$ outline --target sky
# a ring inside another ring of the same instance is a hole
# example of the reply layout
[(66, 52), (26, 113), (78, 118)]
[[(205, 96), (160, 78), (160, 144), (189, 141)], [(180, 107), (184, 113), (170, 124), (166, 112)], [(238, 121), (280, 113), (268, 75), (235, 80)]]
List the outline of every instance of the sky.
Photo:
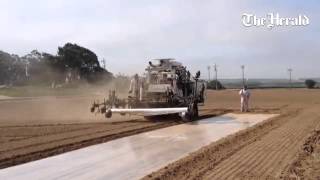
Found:
[[(203, 79), (208, 77), (207, 65), (218, 64), (218, 78), (241, 78), (241, 65), (245, 65), (245, 73), (247, 78), (288, 78), (287, 68), (293, 68), (293, 78), (320, 77), (320, 20), (320, 1), (314, 0), (305, 1), (273, 0), (200, 0), (84, 0), (0, 0), (0, 50), (20, 55), (26, 54), (35, 49), (41, 52), (56, 54), (58, 47), (68, 42), (74, 43), (87, 48), (95, 52), (100, 60), (106, 59), (106, 69), (116, 74), (120, 72), (129, 75), (143, 72), (149, 60), (157, 58), (174, 58), (188, 67), (193, 73), (201, 69)], [(241, 20), (243, 13), (250, 13), (262, 17), (270, 13), (279, 13), (281, 17), (297, 17), (300, 13), (309, 17), (310, 24), (306, 26), (290, 27), (292, 26), (275, 27), (271, 29), (264, 27), (244, 27)]]

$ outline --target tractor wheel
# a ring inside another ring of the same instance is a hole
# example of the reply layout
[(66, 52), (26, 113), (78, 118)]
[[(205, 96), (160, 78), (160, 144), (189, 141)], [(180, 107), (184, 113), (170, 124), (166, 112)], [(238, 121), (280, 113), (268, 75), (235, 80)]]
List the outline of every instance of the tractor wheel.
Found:
[(151, 121), (155, 121), (156, 120), (158, 116), (144, 116), (144, 119)]
[(111, 118), (112, 116), (112, 111), (110, 109), (105, 112), (105, 117), (107, 118)]
[(194, 118), (198, 118), (199, 116), (198, 104), (196, 103), (195, 102), (194, 111)]
[(189, 105), (188, 110), (183, 118), (183, 120), (187, 121), (191, 121), (195, 120), (198, 116), (198, 108), (197, 103), (193, 103)]

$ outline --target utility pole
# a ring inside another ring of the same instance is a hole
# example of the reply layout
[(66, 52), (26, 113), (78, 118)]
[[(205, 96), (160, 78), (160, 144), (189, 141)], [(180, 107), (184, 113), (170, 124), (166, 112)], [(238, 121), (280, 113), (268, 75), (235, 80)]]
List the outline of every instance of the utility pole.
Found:
[(102, 62), (102, 63), (104, 70), (106, 68), (105, 59), (103, 57)]
[(288, 68), (289, 76), (289, 80), (290, 88), (292, 88), (292, 73), (293, 69), (292, 68)]
[(27, 80), (29, 80), (29, 63), (27, 60), (25, 63), (25, 75)]
[(216, 81), (215, 85), (217, 91), (218, 89), (218, 79), (217, 72), (218, 72), (217, 68), (217, 64), (214, 64), (213, 68), (214, 66), (215, 76), (215, 83)]
[(245, 81), (244, 76), (245, 66), (243, 65), (241, 65), (242, 73), (243, 86), (245, 86)]
[(210, 68), (210, 66), (211, 65), (207, 66), (208, 72), (208, 77), (209, 83), (211, 79), (210, 75), (211, 66)]

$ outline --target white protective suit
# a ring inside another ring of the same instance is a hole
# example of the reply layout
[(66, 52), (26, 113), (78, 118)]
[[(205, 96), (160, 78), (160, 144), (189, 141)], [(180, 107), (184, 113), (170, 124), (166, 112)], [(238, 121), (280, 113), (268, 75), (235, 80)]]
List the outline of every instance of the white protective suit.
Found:
[(241, 97), (241, 112), (248, 112), (249, 110), (249, 105), (250, 93), (248, 89), (244, 88), (240, 90), (239, 94)]
[(141, 101), (142, 100), (143, 88), (143, 83), (142, 78), (141, 80), (138, 76), (136, 77), (135, 77), (131, 80), (129, 89), (129, 93), (132, 93), (133, 96)]

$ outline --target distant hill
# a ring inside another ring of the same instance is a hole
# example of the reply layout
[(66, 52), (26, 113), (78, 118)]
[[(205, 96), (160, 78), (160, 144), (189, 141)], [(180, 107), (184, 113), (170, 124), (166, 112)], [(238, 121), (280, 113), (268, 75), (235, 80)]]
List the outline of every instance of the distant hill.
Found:
[[(249, 88), (286, 88), (290, 87), (290, 83), (288, 79), (247, 79), (246, 82)], [(243, 84), (242, 79), (219, 79), (223, 86), (227, 88), (242, 88)], [(305, 85), (304, 80), (292, 80), (292, 87), (299, 88), (305, 87)]]
[(304, 81), (308, 79), (311, 79), (317, 82), (320, 82), (320, 78), (301, 78), (300, 80)]

